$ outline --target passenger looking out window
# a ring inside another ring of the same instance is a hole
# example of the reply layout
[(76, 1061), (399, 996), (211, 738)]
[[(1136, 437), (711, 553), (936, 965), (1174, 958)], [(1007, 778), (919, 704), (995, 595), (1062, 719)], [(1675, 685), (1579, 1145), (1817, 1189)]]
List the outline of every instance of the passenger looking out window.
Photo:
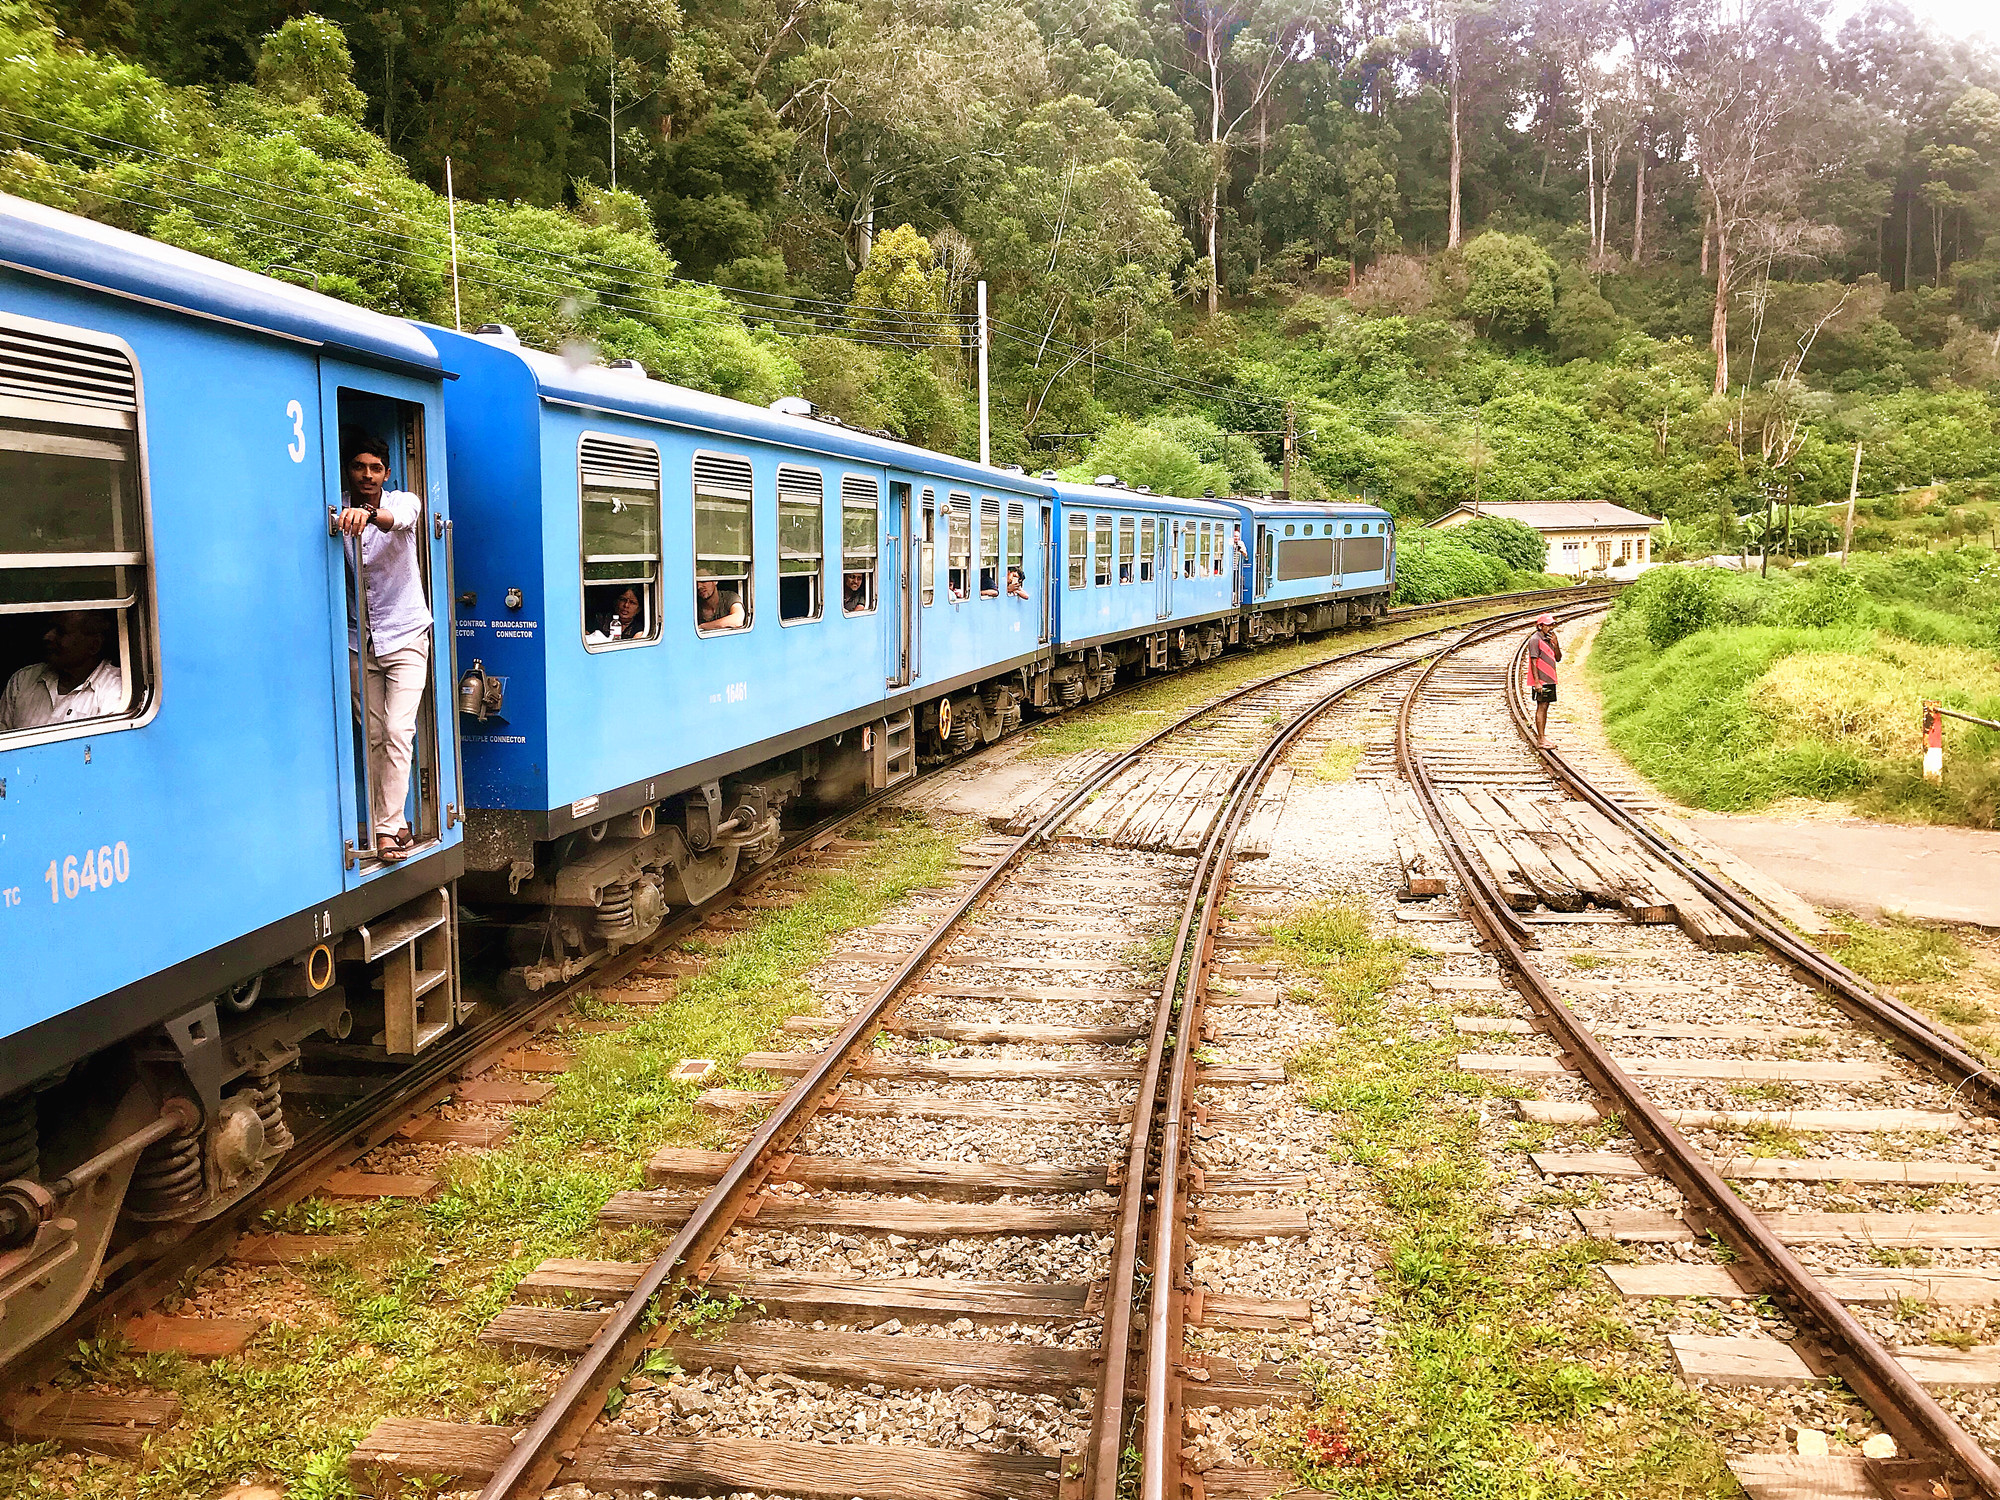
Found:
[(628, 586), (618, 593), (610, 614), (597, 621), (586, 638), (588, 643), (597, 644), (646, 638), (650, 632), (645, 616), (644, 605), (636, 588)]
[(345, 442), (343, 505), (337, 516), (350, 573), (360, 564), (365, 619), (352, 622), (349, 648), (361, 655), (366, 691), (369, 776), (375, 856), (386, 863), (406, 859), (414, 844), (405, 816), (419, 707), (428, 681), (431, 616), (419, 559), (421, 502), (410, 492), (385, 490), (392, 450), (380, 437), (350, 436)]
[(979, 588), (982, 599), (999, 597), (1001, 582), (1000, 563), (1002, 542), (1001, 535), (1001, 508), (999, 500), (982, 496), (979, 523), (980, 527), (979, 546), (980, 557)]
[(1019, 566), (1008, 568), (1006, 593), (1010, 596), (1025, 600), (1030, 597), (1025, 589), (1023, 571)]
[(876, 580), (879, 550), (879, 493), (875, 480), (847, 474), (842, 480), (843, 612), (849, 614), (868, 613), (876, 608)]
[(871, 609), (870, 591), (871, 575), (865, 572), (850, 571), (843, 574), (843, 611), (848, 614), (865, 613)]
[(0, 732), (37, 728), (79, 719), (97, 718), (122, 711), (126, 700), (120, 668), (107, 659), (115, 634), (115, 616), (106, 611), (68, 611), (56, 615), (44, 637), (44, 662), (23, 667), (12, 675), (0, 697)]
[(753, 619), (754, 539), (752, 525), (752, 468), (746, 459), (697, 453), (694, 464), (695, 558), (695, 605), (698, 630), (703, 634), (746, 629)]

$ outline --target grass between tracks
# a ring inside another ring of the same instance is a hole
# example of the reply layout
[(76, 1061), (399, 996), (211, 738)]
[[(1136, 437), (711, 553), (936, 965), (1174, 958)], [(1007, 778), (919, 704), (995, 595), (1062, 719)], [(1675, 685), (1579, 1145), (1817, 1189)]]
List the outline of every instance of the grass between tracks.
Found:
[[(614, 1190), (643, 1186), (643, 1164), (660, 1145), (716, 1146), (716, 1128), (694, 1108), (702, 1086), (758, 1084), (734, 1065), (787, 1016), (815, 1008), (804, 973), (825, 955), (831, 940), (948, 873), (963, 830), (888, 819), (855, 831), (876, 844), (848, 868), (805, 875), (800, 899), (712, 947), (714, 962), (621, 1034), (578, 1037), (579, 1058), (546, 1102), (521, 1114), (514, 1133), (498, 1151), (449, 1157), (439, 1170), (449, 1186), (430, 1204), (349, 1208), (309, 1199), (272, 1222), (272, 1229), (359, 1232), (363, 1241), (338, 1255), (280, 1271), (224, 1266), (185, 1289), (194, 1304), (162, 1310), (270, 1319), (243, 1356), (201, 1364), (175, 1356), (137, 1356), (115, 1338), (79, 1348), (61, 1383), (90, 1390), (174, 1392), (186, 1414), (143, 1463), (61, 1454), (48, 1445), (0, 1447), (0, 1495), (76, 1499), (203, 1497), (240, 1480), (276, 1480), (291, 1500), (330, 1500), (351, 1495), (344, 1467), (352, 1446), (384, 1415), (504, 1422), (534, 1410), (552, 1386), (554, 1364), (508, 1358), (477, 1343), (477, 1335), (520, 1278), (549, 1256), (640, 1259), (665, 1242), (654, 1230), (600, 1231), (595, 1211)], [(711, 1057), (721, 1066), (701, 1086), (670, 1080), (667, 1071), (687, 1056)]]
[(1128, 748), (1161, 729), (1167, 721), (1250, 683), (1294, 667), (1308, 665), (1348, 652), (1384, 645), (1454, 623), (1506, 612), (1505, 599), (1468, 600), (1465, 609), (1337, 632), (1277, 648), (1228, 654), (1203, 668), (1167, 674), (1104, 703), (1066, 713), (1031, 731), (1024, 756), (1039, 757)]
[[(1319, 1380), (1315, 1407), (1299, 1416), (1288, 1457), (1304, 1482), (1350, 1496), (1499, 1500), (1720, 1496), (1738, 1493), (1705, 1426), (1701, 1403), (1646, 1352), (1594, 1266), (1616, 1250), (1592, 1240), (1550, 1244), (1508, 1239), (1491, 1167), (1480, 1149), (1479, 1101), (1517, 1091), (1459, 1070), (1449, 1010), (1395, 996), (1407, 962), (1420, 949), (1375, 937), (1359, 902), (1310, 905), (1272, 933), (1289, 967), (1304, 972), (1340, 1027), (1334, 1039), (1299, 1055), (1292, 1067), (1312, 1103), (1336, 1116), (1339, 1147), (1369, 1178), (1377, 1211), (1357, 1217), (1375, 1233), (1381, 1293), (1374, 1311), (1387, 1332), (1387, 1368)], [(1509, 1149), (1542, 1145), (1524, 1134)]]

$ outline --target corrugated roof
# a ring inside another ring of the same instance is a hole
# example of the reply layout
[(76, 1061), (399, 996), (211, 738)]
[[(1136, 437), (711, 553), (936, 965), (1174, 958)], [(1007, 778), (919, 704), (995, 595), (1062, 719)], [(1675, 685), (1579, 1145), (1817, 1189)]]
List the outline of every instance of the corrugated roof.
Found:
[[(1518, 520), (1538, 530), (1558, 530), (1620, 527), (1659, 526), (1661, 521), (1607, 501), (1592, 502), (1530, 502), (1482, 503), (1478, 513)], [(1429, 525), (1441, 526), (1448, 520), (1473, 514), (1472, 507), (1462, 504)]]

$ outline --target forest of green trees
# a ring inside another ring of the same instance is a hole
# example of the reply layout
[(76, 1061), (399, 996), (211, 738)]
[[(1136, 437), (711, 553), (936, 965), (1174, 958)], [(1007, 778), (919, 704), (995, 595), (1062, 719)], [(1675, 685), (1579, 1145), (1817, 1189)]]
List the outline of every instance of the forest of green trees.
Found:
[[(1464, 499), (1610, 498), (1675, 520), (1687, 548), (1732, 547), (1775, 481), (1804, 503), (1844, 498), (1858, 441), (1864, 495), (1945, 481), (1962, 497), (2000, 467), (2000, 59), (1936, 35), (1894, 0), (1872, 0), (1835, 29), (1821, 0), (966, 0), (418, 0), (0, 0), (0, 187), (405, 316), (512, 323), (529, 342), (636, 356), (656, 375), (758, 401), (800, 390), (848, 420), (963, 453), (976, 450), (970, 311), (977, 280), (992, 294), (993, 457), (1188, 489), (1277, 485), (1287, 416), (1298, 431), (1294, 491), (1364, 495), (1416, 516)], [(451, 276), (446, 167), (456, 198), (459, 276)]]

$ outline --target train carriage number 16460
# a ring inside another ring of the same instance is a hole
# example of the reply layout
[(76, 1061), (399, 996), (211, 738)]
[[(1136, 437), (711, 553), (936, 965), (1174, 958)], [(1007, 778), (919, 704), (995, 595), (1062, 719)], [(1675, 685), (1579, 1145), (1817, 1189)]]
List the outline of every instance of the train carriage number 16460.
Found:
[(120, 841), (114, 845), (106, 845), (51, 862), (45, 874), (53, 902), (76, 898), (84, 892), (107, 889), (114, 884), (126, 882), (130, 873), (130, 856), (126, 842)]

